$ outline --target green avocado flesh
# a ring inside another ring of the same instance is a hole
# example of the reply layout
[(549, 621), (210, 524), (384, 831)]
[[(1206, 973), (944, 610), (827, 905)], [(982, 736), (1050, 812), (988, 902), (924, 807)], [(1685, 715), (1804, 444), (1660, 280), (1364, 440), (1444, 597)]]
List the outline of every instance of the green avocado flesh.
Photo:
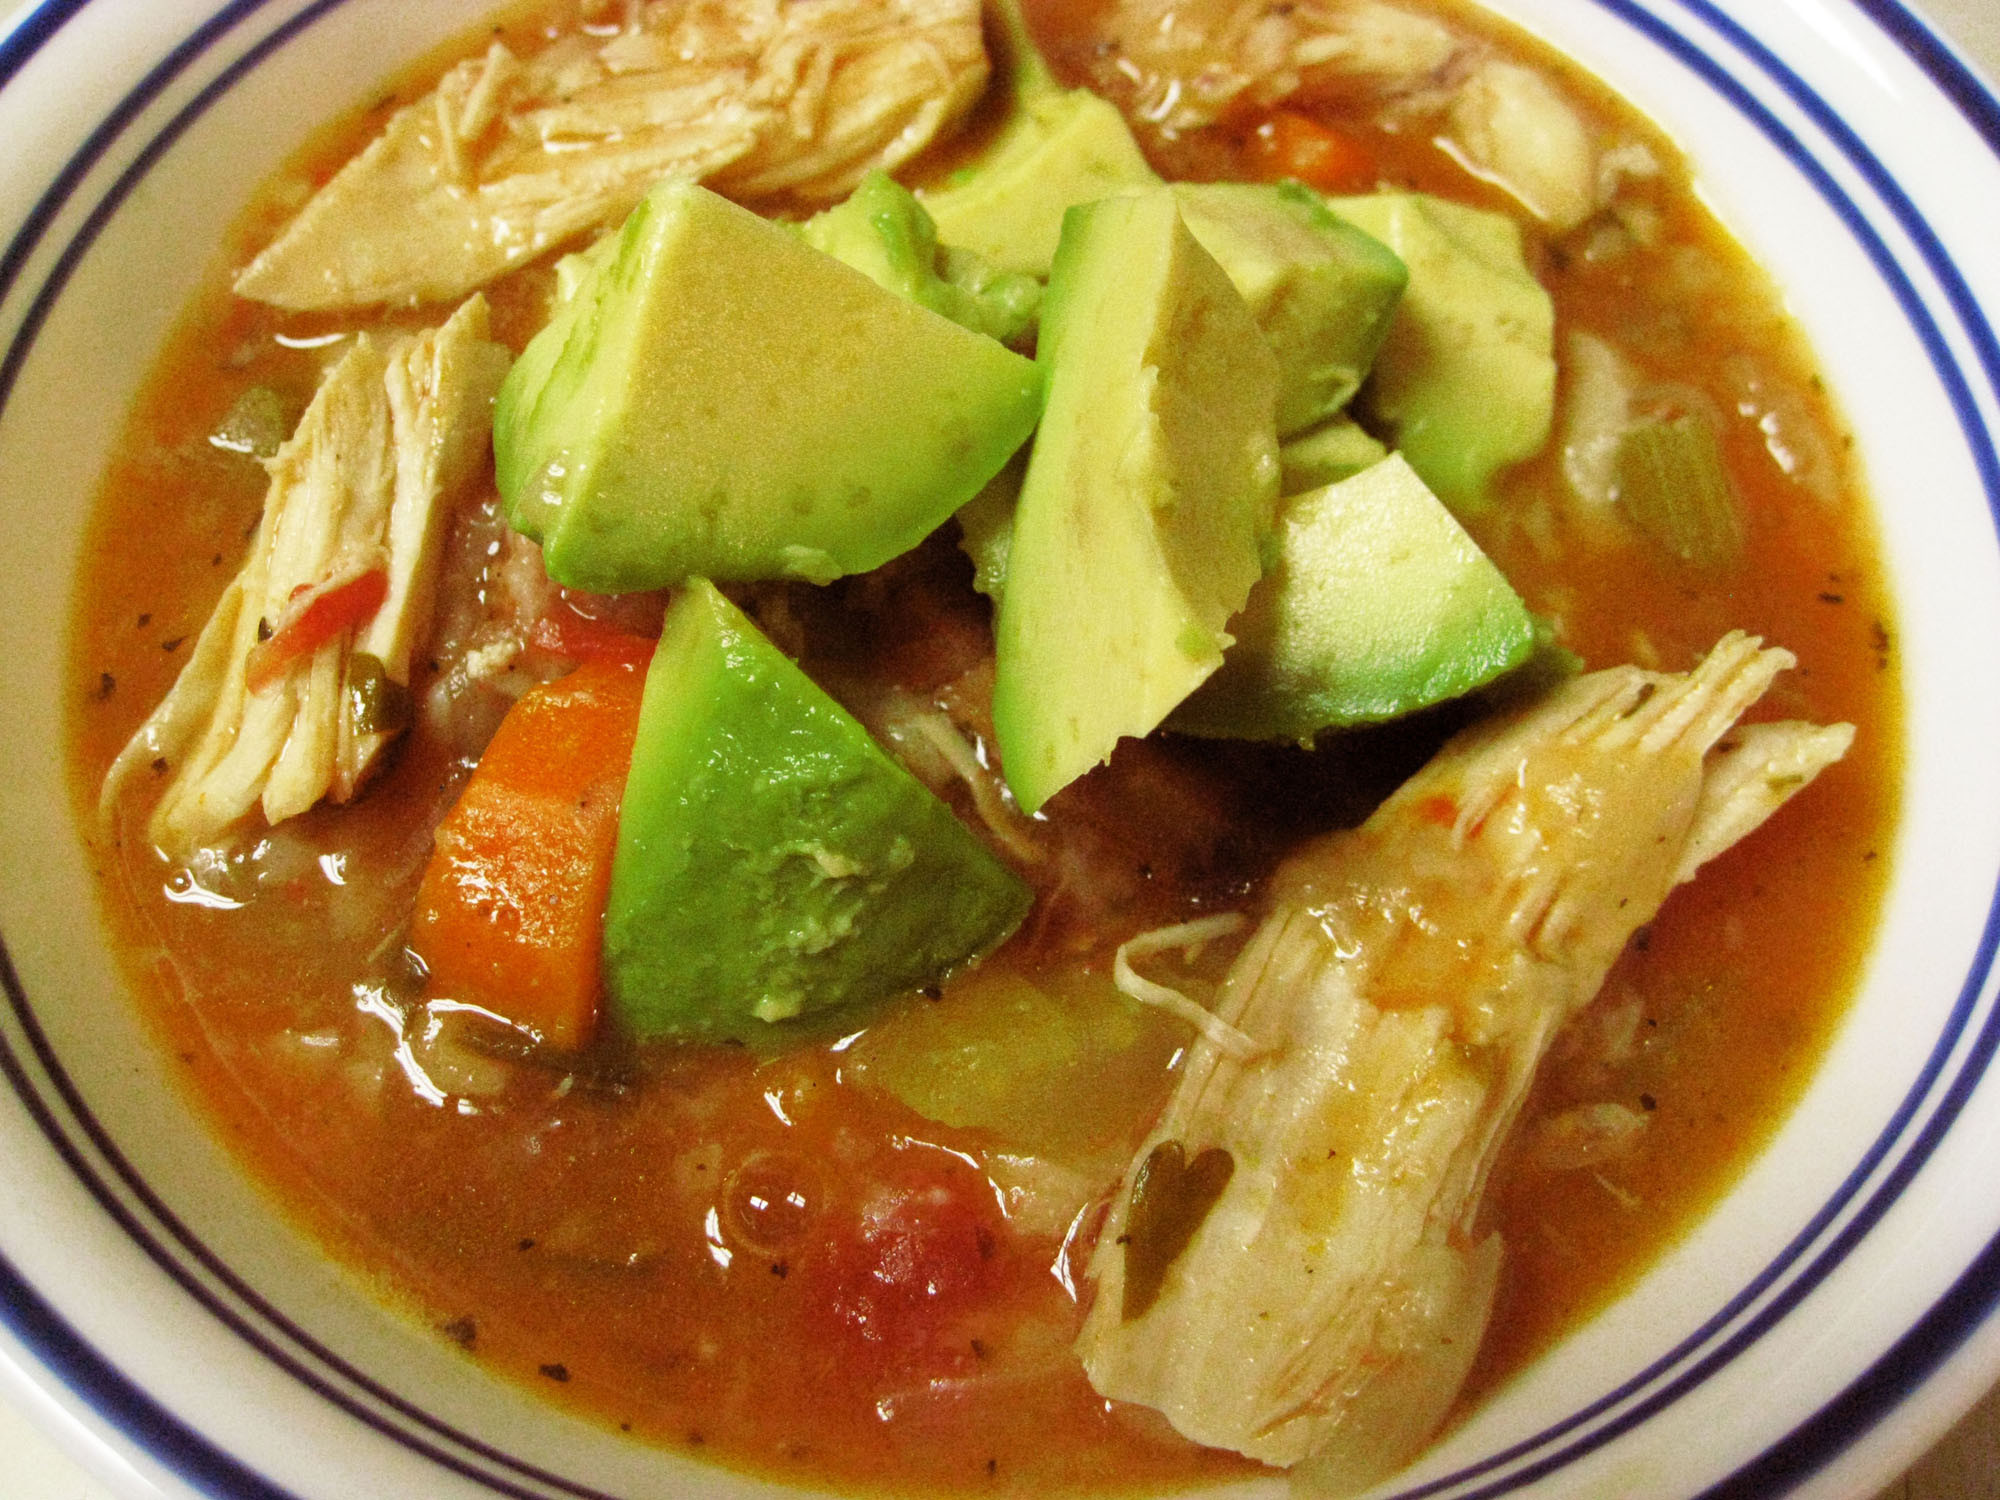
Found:
[(1320, 424), (1342, 409), (1359, 388), (1388, 332), (1409, 277), (1400, 259), (1375, 238), (1335, 216), (1317, 195), (1295, 184), (1179, 183), (1174, 188), (1186, 226), (1230, 277), (1270, 343), (1280, 365), (1278, 432), (1285, 438)]
[(1014, 516), (1031, 448), (1018, 453), (984, 489), (957, 512), (960, 548), (974, 566), (973, 587), (999, 605), (1004, 589)]
[(977, 155), (940, 186), (920, 194), (944, 243), (972, 250), (1001, 270), (1048, 278), (1067, 208), (1159, 182), (1117, 107), (1087, 90), (1063, 88), (1036, 47), (1015, 0), (996, 0), (988, 6), (989, 39), (996, 53), (996, 70), (1005, 75), (1006, 114)]
[(1163, 187), (1077, 207), (1068, 213), (1044, 305), (1038, 359), (1048, 371), (1048, 397), (1013, 522), (996, 630), (995, 728), (1006, 780), (1029, 812), (1111, 753), (1120, 737), (1146, 735), (1219, 664), (1230, 638), (1223, 629), (1259, 577), (1274, 518), (1277, 484), (1275, 358), (1228, 277), (1184, 227), (1172, 190)]
[(1332, 211), (1393, 249), (1408, 269), (1408, 287), (1375, 363), (1365, 400), (1371, 413), (1394, 428), (1394, 445), (1437, 495), (1460, 514), (1475, 514), (1492, 504), (1492, 480), (1502, 468), (1537, 454), (1547, 441), (1553, 417), (1556, 374), (1552, 301), (1525, 264), (1520, 228), (1507, 217), (1420, 194), (1381, 193), (1328, 200)]
[(1346, 479), (1385, 459), (1389, 449), (1348, 418), (1338, 417), (1324, 425), (1285, 442), (1280, 448), (1281, 496), (1290, 497)]
[(1321, 729), (1390, 719), (1465, 694), (1528, 660), (1538, 642), (1535, 619), (1496, 567), (1405, 461), (1394, 455), (1351, 478), (1289, 500), (1280, 519), (1278, 561), (1231, 625), (1238, 637), (1221, 667), (1173, 716), (1169, 728), (1212, 737), (1307, 741)]
[(937, 982), (955, 967), (998, 946), (1024, 918), (1033, 897), (1027, 886), (706, 580), (695, 580), (676, 596), (647, 676), (632, 766), (624, 792), (604, 933), (604, 975), (610, 1013), (631, 1036), (753, 1040), (774, 1037), (773, 1023), (868, 1002)]
[(808, 244), (864, 273), (880, 285), (974, 331), (1005, 342), (1020, 338), (1033, 326), (1043, 286), (1033, 276), (996, 269), (976, 252), (940, 246), (933, 220), (914, 196), (880, 169), (870, 171), (847, 199), (803, 222), (799, 231)]
[(513, 527), (542, 542), (548, 575), (562, 584), (608, 592), (660, 587), (694, 576), (740, 579), (795, 577), (822, 582), (875, 567), (915, 545), (996, 473), (1036, 424), (1041, 382), (1033, 362), (881, 286), (784, 229), (699, 187), (671, 180), (653, 189), (609, 246), (578, 267), (573, 294), (516, 362), (495, 403), (496, 476)]

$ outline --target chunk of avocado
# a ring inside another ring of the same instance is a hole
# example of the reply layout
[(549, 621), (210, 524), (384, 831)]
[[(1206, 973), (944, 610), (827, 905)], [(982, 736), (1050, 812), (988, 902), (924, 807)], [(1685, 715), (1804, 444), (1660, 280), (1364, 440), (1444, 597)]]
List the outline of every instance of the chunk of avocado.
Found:
[(1378, 240), (1334, 215), (1316, 194), (1296, 184), (1203, 183), (1175, 185), (1186, 227), (1229, 275), (1271, 344), (1279, 364), (1278, 432), (1286, 438), (1319, 424), (1342, 409), (1359, 388), (1387, 334), (1409, 277), (1400, 259)]
[[(974, 565), (973, 587), (998, 604), (1004, 591), (1014, 514), (1025, 473), (1030, 447), (1023, 447), (981, 492), (959, 509), (960, 548)], [(1385, 458), (1390, 450), (1349, 418), (1338, 417), (1280, 445), (1280, 496), (1290, 497), (1354, 475)]]
[(1063, 89), (1039, 53), (1014, 0), (1000, 0), (989, 8), (997, 66), (1006, 75), (1006, 114), (980, 152), (938, 187), (919, 191), (944, 243), (975, 251), (1000, 269), (1047, 278), (1068, 208), (1133, 188), (1159, 184), (1118, 108), (1086, 89)]
[(1280, 448), (1281, 496), (1292, 497), (1350, 477), (1383, 460), (1390, 450), (1349, 418), (1339, 417), (1285, 442)]
[(1459, 514), (1476, 514), (1492, 504), (1492, 479), (1503, 467), (1535, 455), (1547, 441), (1553, 417), (1556, 373), (1552, 301), (1525, 264), (1520, 228), (1508, 217), (1416, 193), (1391, 193), (1329, 199), (1333, 212), (1386, 243), (1408, 266), (1409, 285), (1379, 355), (1365, 397), (1371, 411), (1394, 428), (1394, 445), (1438, 495)]
[(874, 567), (915, 545), (985, 483), (1032, 430), (1040, 407), (1040, 378), (1032, 362), (882, 287), (779, 227), (695, 185), (667, 180), (648, 193), (608, 249), (591, 253), (571, 294), (515, 364), (495, 404), (496, 477), (514, 527), (541, 541), (549, 576), (564, 584), (608, 592), (657, 587), (697, 575), (735, 579), (793, 576), (821, 582)]
[(625, 786), (604, 929), (604, 971), (609, 1012), (632, 1036), (752, 1040), (773, 1037), (772, 1023), (868, 1002), (939, 981), (947, 972), (996, 946), (1017, 927), (1033, 899), (1027, 887), (710, 583), (695, 579), (673, 600), (647, 677), (630, 773)]
[(1171, 729), (1213, 737), (1305, 741), (1322, 729), (1388, 720), (1469, 692), (1530, 659), (1538, 641), (1536, 621), (1501, 573), (1405, 460), (1394, 455), (1351, 478), (1291, 499), (1280, 518), (1278, 560), (1232, 625), (1238, 636), (1222, 667), (1173, 715)]
[[(960, 547), (974, 565), (973, 587), (999, 604), (1004, 591), (1013, 520), (1030, 450), (1024, 447), (981, 492), (959, 509)], [(1279, 450), (1281, 476), (1279, 495), (1289, 497), (1351, 476), (1387, 457), (1388, 449), (1349, 418), (1338, 417), (1282, 444)]]
[(1002, 597), (1012, 536), (1013, 518), (1026, 471), (1029, 448), (1024, 448), (971, 500), (956, 513), (960, 528), (960, 548), (974, 565), (973, 587), (998, 604)]
[(1038, 358), (1048, 371), (1048, 401), (1014, 517), (998, 618), (994, 720), (1005, 776), (1020, 805), (1032, 812), (1063, 786), (1107, 758), (1121, 736), (1144, 736), (1219, 665), (1230, 638), (1223, 629), (1261, 573), (1277, 494), (1276, 359), (1227, 276), (1182, 224), (1174, 192), (1164, 187), (1075, 207), (1067, 214), (1044, 308)]
[(1030, 275), (997, 269), (976, 252), (940, 246), (933, 220), (913, 195), (879, 168), (869, 172), (848, 198), (799, 225), (805, 242), (864, 273), (880, 285), (970, 329), (1007, 343), (1023, 337), (1033, 326), (1042, 293), (1042, 284)]

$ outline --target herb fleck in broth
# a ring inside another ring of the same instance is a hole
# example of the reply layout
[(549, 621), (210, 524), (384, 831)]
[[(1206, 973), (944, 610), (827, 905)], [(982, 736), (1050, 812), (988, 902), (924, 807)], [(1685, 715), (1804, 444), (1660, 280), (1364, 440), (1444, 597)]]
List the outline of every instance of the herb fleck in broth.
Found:
[[(448, 1340), (562, 1405), (644, 1438), (776, 1477), (907, 1492), (1147, 1488), (1245, 1472), (1248, 1461), (1188, 1444), (1151, 1411), (1098, 1398), (1071, 1352), (1096, 1200), (1144, 1136), (1188, 1036), (1180, 1022), (1117, 998), (1111, 952), (1134, 932), (1208, 913), (1247, 909), (1282, 854), (1304, 836), (1357, 818), (1437, 743), (1443, 716), (1304, 752), (1177, 740), (1133, 744), (1051, 806), (1062, 857), (1033, 876), (1042, 899), (1021, 936), (939, 997), (912, 996), (865, 1031), (769, 1056), (731, 1048), (601, 1048), (554, 1070), (484, 1046), (427, 1016), (401, 940), (436, 822), (457, 795), (498, 706), (471, 702), (419, 725), (361, 799), (315, 810), (187, 870), (169, 870), (138, 835), (152, 786), (129, 787), (104, 865), (107, 908), (141, 1001), (203, 1108), (307, 1227)], [(1555, 1048), (1495, 1179), (1486, 1212), (1507, 1243), (1498, 1306), (1462, 1404), (1477, 1401), (1624, 1287), (1726, 1187), (1801, 1089), (1848, 995), (1882, 892), (1897, 792), (1900, 709), (1893, 617), (1841, 422), (1765, 280), (1701, 209), (1669, 144), (1601, 86), (1519, 34), (1456, 8), (1440, 15), (1553, 76), (1596, 122), (1648, 148), (1660, 168), (1625, 206), (1557, 238), (1380, 101), (1323, 101), (1315, 115), (1361, 145), (1379, 180), (1513, 213), (1557, 312), (1557, 342), (1587, 331), (1714, 415), (1745, 529), (1738, 563), (1707, 575), (1566, 498), (1560, 438), (1504, 475), (1501, 502), (1469, 526), (1512, 583), (1587, 662), (1684, 669), (1730, 628), (1746, 628), (1798, 654), (1768, 716), (1856, 724), (1855, 748), (1790, 812), (1673, 896)], [(209, 441), (247, 397), (292, 419), (361, 321), (281, 312), (229, 296), (220, 274), (186, 315), (142, 393), (93, 514), (71, 643), (73, 765), (80, 820), (89, 827), (103, 770), (169, 685), (256, 524), (266, 476), (250, 457)], [(946, 537), (864, 579), (767, 588), (750, 601), (761, 624), (845, 701), (946, 691), (990, 653), (988, 610)], [(961, 1035), (966, 1069), (1001, 1052), (992, 1020), (1010, 983), (1097, 1084), (1087, 1109), (1039, 1099), (1013, 1141), (964, 1121), (991, 1105), (956, 1073), (921, 1070), (923, 1038)], [(451, 537), (439, 628), (472, 640), (530, 565), (489, 508), (460, 518)], [(332, 127), (254, 207), (229, 248), (238, 265), (382, 123), (374, 107)], [(1127, 101), (1137, 86), (1102, 43), (1110, 6), (1043, 3), (1035, 18), (1059, 70)], [(1230, 115), (1219, 126), (1141, 138), (1170, 177), (1256, 175), (1262, 146)], [(539, 262), (490, 286), (496, 337), (518, 351), (547, 315), (555, 276)], [(505, 24), (517, 52), (577, 17), (570, 6), (519, 10)], [(1203, 952), (1177, 982), (1199, 993), (1221, 978), (1230, 941)], [(658, 631), (658, 600), (601, 606), (622, 629)], [(437, 63), (393, 84), (395, 98), (420, 94)]]

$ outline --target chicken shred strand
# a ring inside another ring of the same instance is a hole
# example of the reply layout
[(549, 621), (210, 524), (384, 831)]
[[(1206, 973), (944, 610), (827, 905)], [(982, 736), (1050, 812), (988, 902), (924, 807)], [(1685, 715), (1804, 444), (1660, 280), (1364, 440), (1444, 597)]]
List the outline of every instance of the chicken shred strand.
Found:
[(1543, 71), (1514, 62), (1429, 15), (1379, 0), (1109, 0), (1107, 28), (1116, 45), (1100, 69), (1100, 83), (1125, 95), (1132, 115), (1169, 135), (1200, 129), (1237, 114), (1286, 102), (1385, 111), (1405, 128), (1420, 123), (1470, 172), (1507, 192), (1555, 233), (1571, 230), (1616, 195), (1617, 176), (1605, 181), (1605, 156), (1587, 119), (1564, 90)]
[[(1214, 1011), (1256, 1051), (1196, 1039), (1175, 1092), (1127, 1171), (1089, 1265), (1096, 1292), (1078, 1348), (1099, 1393), (1156, 1407), (1189, 1438), (1288, 1467), (1319, 1494), (1355, 1490), (1403, 1465), (1434, 1432), (1462, 1383), (1490, 1312), (1502, 1246), (1477, 1220), (1489, 1168), (1557, 1028), (1591, 1000), (1627, 939), (1698, 866), (1747, 834), (1849, 746), (1851, 728), (1791, 723), (1734, 727), (1793, 658), (1739, 633), (1727, 637), (1689, 674), (1663, 675), (1625, 667), (1579, 677), (1531, 707), (1460, 735), (1358, 829), (1310, 843), (1277, 872), (1267, 913), (1233, 966)], [(1164, 1165), (1201, 1164), (1211, 1151), (1228, 1153), (1222, 1189), (1209, 1201), (1134, 1213), (1135, 1185)], [(1128, 1283), (1129, 1263), (1165, 1260), (1144, 1288)], [(1134, 1223), (1175, 1243), (1131, 1246)]]
[(649, 0), (611, 39), (574, 35), (522, 59), (499, 43), (448, 72), (432, 94), (396, 112), (378, 137), (313, 196), (289, 226), (237, 276), (240, 295), (297, 311), (456, 299), (548, 251), (620, 221), (658, 179), (677, 174), (743, 199), (788, 194), (811, 200), (837, 199), (873, 167), (894, 168), (958, 120), (978, 97), (989, 73), (977, 0)]
[[(487, 304), (474, 296), (441, 327), (415, 334), (361, 335), (326, 375), (292, 436), (266, 464), (271, 484), (246, 563), (227, 586), (171, 691), (123, 749), (106, 776), (99, 807), (107, 818), (123, 786), (144, 766), (171, 768), (173, 774), (147, 825), (151, 841), (177, 858), (218, 838), (259, 804), (271, 824), (302, 812), (323, 798), (351, 799), (393, 734), (360, 722), (355, 659), (366, 656), (388, 681), (408, 686), (412, 656), (428, 629), (445, 521), (457, 498), (485, 471), (493, 399), (510, 360), (505, 347), (489, 341)], [(295, 600), (377, 571), (382, 599), (366, 619), (299, 654), (269, 683), (253, 684), (252, 655)]]

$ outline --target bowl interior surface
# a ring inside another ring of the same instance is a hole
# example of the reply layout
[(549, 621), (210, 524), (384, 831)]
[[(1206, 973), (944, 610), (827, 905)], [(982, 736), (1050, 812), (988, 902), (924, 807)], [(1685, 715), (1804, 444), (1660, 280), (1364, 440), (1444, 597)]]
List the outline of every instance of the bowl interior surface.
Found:
[[(21, 1333), (31, 1304), (56, 1318), (75, 1345), (31, 1339), (58, 1377), (89, 1391), (108, 1419), (220, 1493), (298, 1495), (737, 1496), (771, 1487), (621, 1441), (485, 1375), (287, 1227), (187, 1110), (105, 947), (63, 768), (64, 637), (86, 504), (138, 383), (247, 197), (321, 121), (362, 98), (390, 69), (480, 20), (480, 0), (409, 6), (397, 0), (92, 0), (48, 7), (0, 48), (0, 134), (17, 145), (0, 164), (0, 496), (11, 544), (0, 558), (0, 744), (14, 749), (0, 788), (0, 931), (9, 965), (0, 1039), (0, 1318)], [(1878, 511), (1907, 699), (1904, 819), (1882, 929), (1853, 1010), (1794, 1114), (1721, 1205), (1626, 1296), (1490, 1400), (1386, 1493), (1668, 1496), (1693, 1491), (1750, 1465), (1892, 1355), (2000, 1233), (2000, 1206), (1970, 1189), (2000, 1139), (2000, 1089), (1984, 1075), (1997, 1036), (1991, 980), (2000, 790), (1981, 762), (2000, 737), (1999, 635), (2000, 349), (1979, 305), (2000, 306), (2000, 271), (1974, 258), (1999, 235), (2000, 161), (1902, 50), (1843, 0), (1808, 0), (1743, 21), (1679, 0), (1513, 0), (1499, 7), (1603, 75), (1683, 143), (1714, 206), (1781, 285), (1852, 425)], [(1895, 1422), (1896, 1390), (1868, 1418)], [(1961, 1322), (1991, 1311), (1992, 1286)]]

